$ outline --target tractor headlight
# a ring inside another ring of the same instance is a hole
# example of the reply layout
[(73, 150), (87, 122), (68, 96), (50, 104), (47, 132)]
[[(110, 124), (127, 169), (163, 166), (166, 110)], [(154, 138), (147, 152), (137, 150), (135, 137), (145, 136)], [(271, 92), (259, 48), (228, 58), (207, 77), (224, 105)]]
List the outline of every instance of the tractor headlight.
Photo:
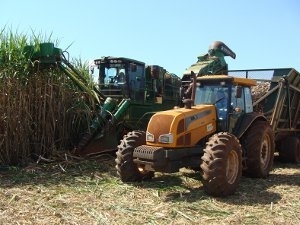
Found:
[(154, 135), (148, 132), (146, 132), (146, 141), (149, 142), (154, 142)]
[(173, 141), (173, 136), (170, 132), (169, 134), (166, 134), (160, 135), (158, 141), (161, 143), (172, 143)]

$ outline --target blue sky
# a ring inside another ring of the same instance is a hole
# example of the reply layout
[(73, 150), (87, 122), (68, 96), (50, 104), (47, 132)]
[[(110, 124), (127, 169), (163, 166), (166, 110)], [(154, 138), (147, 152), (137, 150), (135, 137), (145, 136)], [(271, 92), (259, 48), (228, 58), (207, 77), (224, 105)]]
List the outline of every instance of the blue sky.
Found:
[(102, 56), (120, 56), (127, 57), (142, 61), (150, 65), (157, 64), (162, 66), (170, 72), (181, 76), (184, 70), (197, 60), (197, 56), (206, 53), (210, 44), (217, 40), (222, 41), (237, 54), (236, 59), (226, 58), (230, 69), (252, 69), (292, 67), (300, 71), (300, 0), (254, 0), (250, 1), (226, 0), (203, 1), (199, 0), (91, 0), (80, 1), (58, 0), (47, 1), (29, 0), (23, 1), (1, 0), (1, 13), (0, 28), (5, 27), (29, 36), (34, 32), (48, 37), (52, 35), (53, 40), (58, 40), (60, 49), (67, 49), (72, 58), (80, 58), (85, 61), (98, 58)]

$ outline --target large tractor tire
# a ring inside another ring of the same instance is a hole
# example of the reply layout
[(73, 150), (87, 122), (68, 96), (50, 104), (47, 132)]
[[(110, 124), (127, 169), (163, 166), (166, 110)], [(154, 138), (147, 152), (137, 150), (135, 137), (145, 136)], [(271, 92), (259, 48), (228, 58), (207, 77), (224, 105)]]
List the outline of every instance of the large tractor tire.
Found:
[(202, 159), (201, 167), (203, 175), (203, 179), (202, 181), (204, 188), (205, 192), (212, 196), (223, 197), (230, 195), (234, 193), (240, 181), (242, 174), (242, 151), (241, 146), (238, 139), (234, 135), (224, 132), (213, 135), (208, 141), (204, 150), (204, 154), (201, 159)]
[(132, 182), (150, 179), (154, 176), (154, 172), (150, 171), (141, 170), (133, 161), (133, 152), (136, 147), (145, 144), (146, 140), (145, 132), (143, 131), (132, 131), (125, 135), (118, 146), (118, 151), (117, 149), (116, 156), (117, 156), (115, 160), (117, 173), (123, 182)]
[(283, 162), (292, 163), (300, 163), (300, 141), (298, 137), (293, 136), (289, 136), (282, 141), (281, 144), (279, 151), (279, 160)]
[(265, 178), (268, 176), (273, 164), (275, 147), (274, 134), (268, 122), (266, 121), (256, 121), (251, 126), (242, 139), (241, 143), (246, 153), (246, 157), (244, 175), (249, 177), (258, 178)]

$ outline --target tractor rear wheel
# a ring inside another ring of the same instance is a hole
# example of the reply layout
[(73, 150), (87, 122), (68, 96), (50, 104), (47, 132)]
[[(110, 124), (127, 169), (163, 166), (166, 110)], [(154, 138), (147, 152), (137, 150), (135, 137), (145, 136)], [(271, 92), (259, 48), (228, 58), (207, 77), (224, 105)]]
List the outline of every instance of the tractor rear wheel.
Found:
[(204, 154), (201, 159), (202, 159), (201, 167), (203, 175), (203, 180), (202, 181), (205, 192), (213, 196), (218, 196), (223, 197), (234, 193), (238, 185), (242, 175), (242, 151), (241, 146), (238, 139), (234, 135), (224, 132), (213, 135), (208, 141), (204, 150)]
[(275, 145), (273, 132), (268, 122), (266, 121), (256, 121), (248, 130), (245, 135), (242, 139), (242, 145), (245, 149), (246, 153), (246, 167), (244, 171), (245, 175), (250, 177), (261, 178), (265, 178), (268, 176), (273, 164)]
[(281, 146), (279, 150), (279, 160), (283, 162), (296, 163), (300, 163), (300, 141), (298, 137), (293, 136), (289, 136), (281, 142)]
[(133, 161), (133, 152), (136, 147), (145, 144), (146, 140), (145, 132), (143, 131), (132, 131), (125, 135), (118, 146), (118, 151), (117, 149), (116, 156), (117, 156), (115, 160), (117, 173), (123, 182), (130, 182), (139, 181), (143, 180), (150, 179), (154, 176), (154, 172), (150, 171), (147, 171), (143, 170), (136, 165)]

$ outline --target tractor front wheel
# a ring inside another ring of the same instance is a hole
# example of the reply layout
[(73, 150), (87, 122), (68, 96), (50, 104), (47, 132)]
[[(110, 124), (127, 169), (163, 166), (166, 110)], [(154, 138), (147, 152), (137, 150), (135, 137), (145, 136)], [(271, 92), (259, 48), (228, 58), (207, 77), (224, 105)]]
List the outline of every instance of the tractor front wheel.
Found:
[(145, 144), (146, 139), (145, 132), (143, 131), (132, 131), (125, 135), (118, 146), (118, 151), (117, 149), (116, 156), (117, 156), (115, 160), (117, 173), (123, 182), (131, 182), (145, 180), (150, 179), (154, 176), (154, 172), (150, 171), (143, 170), (143, 169), (133, 162), (133, 152), (135, 148), (141, 145)]
[(242, 151), (241, 146), (238, 139), (233, 135), (227, 132), (224, 132), (213, 135), (208, 141), (204, 150), (204, 154), (201, 159), (202, 159), (201, 167), (203, 175), (203, 179), (202, 181), (205, 192), (213, 196), (218, 196), (222, 197), (230, 195), (234, 193), (238, 185), (242, 175)]

